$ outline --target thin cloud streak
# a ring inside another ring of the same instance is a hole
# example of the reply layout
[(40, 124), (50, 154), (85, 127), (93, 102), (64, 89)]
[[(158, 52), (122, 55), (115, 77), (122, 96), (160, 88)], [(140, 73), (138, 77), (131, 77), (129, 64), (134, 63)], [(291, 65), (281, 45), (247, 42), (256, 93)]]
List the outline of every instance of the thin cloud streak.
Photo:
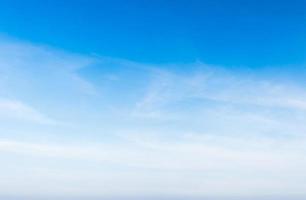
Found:
[(57, 122), (45, 116), (36, 110), (29, 106), (24, 104), (24, 103), (14, 100), (0, 99), (0, 120), (8, 120), (6, 119), (15, 120), (22, 120), (43, 124), (48, 124), (53, 125), (51, 124), (56, 124)]

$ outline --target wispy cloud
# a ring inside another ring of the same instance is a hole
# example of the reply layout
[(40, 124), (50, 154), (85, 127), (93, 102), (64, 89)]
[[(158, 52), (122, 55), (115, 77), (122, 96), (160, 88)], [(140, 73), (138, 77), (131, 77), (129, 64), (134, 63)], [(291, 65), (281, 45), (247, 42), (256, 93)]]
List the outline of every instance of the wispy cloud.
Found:
[[(304, 157), (304, 150), (305, 142), (296, 140), (288, 141), (284, 140), (238, 139), (219, 137), (185, 138), (184, 140), (174, 142), (165, 140), (148, 140), (141, 137), (133, 137), (134, 139), (120, 143), (92, 145), (91, 146), (66, 144), (34, 143), (5, 140), (0, 140), (0, 151), (22, 155), (27, 155), (31, 158), (41, 159), (46, 157), (54, 161), (65, 159), (72, 162), (78, 161), (90, 163), (98, 163), (99, 168), (92, 171), (84, 169), (78, 172), (78, 180), (88, 181), (103, 184), (104, 180), (117, 187), (107, 187), (110, 189), (131, 194), (156, 192), (154, 194), (175, 194), (190, 195), (215, 194), (217, 186), (223, 185), (228, 187), (217, 189), (225, 195), (240, 194), (253, 194), (248, 190), (256, 188), (256, 192), (272, 194), (277, 194), (281, 188), (290, 188), (292, 193), (300, 193), (303, 174), (306, 164)], [(63, 181), (73, 181), (74, 177), (66, 176), (62, 177), (61, 173), (73, 174), (69, 169), (64, 169), (60, 173), (51, 175)], [(77, 194), (82, 193), (87, 194), (85, 185), (79, 183), (73, 187)], [(108, 191), (93, 185), (92, 194), (108, 194)], [(41, 180), (47, 179), (50, 169), (46, 168), (45, 174), (40, 175)], [(167, 185), (177, 186), (177, 189), (163, 190)], [(113, 170), (102, 170), (104, 166), (112, 166)], [(125, 182), (129, 181), (132, 187), (127, 190)], [(114, 175), (120, 173), (119, 177)], [(139, 173), (134, 173), (136, 169)], [(153, 185), (155, 189), (150, 189)], [(129, 173), (133, 174), (132, 178)], [(154, 174), (158, 174), (157, 178)]]
[(305, 110), (306, 100), (306, 92), (302, 86), (283, 83), (281, 81), (269, 80), (269, 77), (262, 77), (256, 72), (256, 76), (252, 75), (252, 70), (248, 73), (241, 73), (237, 75), (229, 70), (216, 66), (211, 66), (200, 63), (180, 66), (177, 67), (182, 67), (191, 68), (191, 71), (187, 74), (178, 73), (167, 70), (161, 70), (157, 71), (148, 88), (148, 91), (141, 102), (137, 103), (139, 107), (148, 107), (153, 105), (170, 104), (176, 101), (182, 101), (188, 99), (209, 100), (222, 103), (235, 104), (244, 104), (248, 105), (274, 107)]
[[(50, 118), (56, 118), (49, 105), (56, 107), (60, 105), (59, 102), (64, 102), (69, 96), (77, 99), (82, 96), (91, 96), (97, 94), (95, 87), (88, 81), (83, 78), (79, 75), (79, 70), (95, 62), (93, 57), (79, 55), (54, 49), (41, 45), (36, 45), (29, 43), (8, 38), (0, 37), (0, 113), (2, 120), (6, 117), (31, 121), (46, 124), (54, 124), (56, 120)], [(40, 107), (39, 111), (35, 107)]]
[(0, 120), (23, 120), (35, 122), (43, 124), (53, 124), (57, 123), (53, 120), (42, 114), (36, 110), (25, 104), (21, 102), (13, 100), (1, 99), (0, 100)]
[(193, 129), (201, 130), (215, 134), (240, 135), (266, 135), (281, 136), (288, 135), (293, 136), (300, 135), (304, 135), (306, 128), (302, 123), (306, 116), (305, 114), (306, 92), (302, 84), (279, 80), (274, 80), (255, 71), (246, 73), (234, 73), (229, 70), (214, 66), (210, 66), (200, 63), (184, 66), (195, 70), (190, 70), (188, 74), (184, 74), (167, 70), (159, 70), (151, 80), (146, 92), (140, 101), (136, 103), (135, 109), (132, 112), (132, 116), (149, 120), (166, 121), (173, 123), (177, 122), (179, 127), (183, 127), (188, 130)]
[[(21, 87), (20, 84), (25, 84), (25, 86), (32, 86), (32, 89), (38, 89), (37, 83), (41, 83), (43, 88), (49, 86), (50, 82), (57, 86), (65, 86), (65, 89), (78, 89), (83, 92), (87, 93), (92, 93), (94, 89), (92, 85), (78, 75), (78, 70), (91, 64), (94, 63), (94, 58), (92, 57), (69, 53), (40, 45), (35, 45), (28, 43), (5, 38), (0, 38), (0, 50), (1, 54), (0, 59), (1, 64), (0, 71), (1, 77), (3, 77), (2, 82), (10, 89), (14, 89), (14, 87)], [(58, 90), (61, 88), (53, 88)], [(13, 80), (15, 84), (12, 84)]]
[[(6, 190), (25, 192), (35, 192), (38, 186), (42, 192), (64, 194), (74, 193), (79, 194), (163, 194), (192, 195), (226, 194), (230, 195), (243, 194), (277, 194), (285, 189), (285, 193), (303, 194), (305, 190), (305, 174), (306, 92), (304, 84), (295, 80), (275, 79), (275, 74), (263, 74), (259, 70), (242, 71), (207, 65), (200, 62), (189, 64), (159, 65), (144, 64), (118, 59), (78, 55), (18, 41), (2, 40), (0, 44), (0, 117), (1, 126), (0, 141), (1, 163), (11, 164), (14, 170), (1, 166), (0, 174), (13, 182)], [(4, 126), (8, 121), (13, 125), (23, 120), (27, 126), (20, 127)], [(31, 187), (18, 177), (29, 178), (27, 171), (31, 171)], [(23, 165), (14, 165), (21, 157), (29, 161)], [(57, 125), (67, 120), (71, 126), (45, 126), (50, 124)], [(5, 190), (6, 181), (0, 180), (0, 192)]]

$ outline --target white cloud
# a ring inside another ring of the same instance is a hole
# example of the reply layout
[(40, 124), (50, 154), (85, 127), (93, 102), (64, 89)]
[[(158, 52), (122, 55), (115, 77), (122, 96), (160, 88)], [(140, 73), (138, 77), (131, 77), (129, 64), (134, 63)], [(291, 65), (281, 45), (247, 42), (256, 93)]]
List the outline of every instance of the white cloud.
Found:
[[(59, 92), (63, 89), (68, 90), (77, 90), (80, 92), (91, 94), (95, 92), (94, 86), (84, 79), (79, 76), (78, 71), (83, 68), (96, 62), (95, 58), (66, 52), (39, 45), (41, 46), (5, 38), (0, 38), (0, 77), (3, 77), (0, 83), (4, 90), (0, 94), (10, 94), (15, 90), (17, 91), (21, 89), (26, 88), (33, 92), (40, 92), (41, 89), (51, 89), (52, 84), (54, 90)], [(44, 91), (48, 93), (53, 91)]]
[[(218, 190), (222, 195), (245, 194), (278, 194), (279, 190), (285, 188), (290, 188), (290, 193), (301, 194), (306, 190), (302, 180), (305, 176), (304, 171), (306, 164), (304, 157), (305, 148), (305, 141), (293, 140), (289, 141), (281, 139), (277, 140), (247, 139), (239, 139), (213, 136), (197, 138), (189, 137), (176, 142), (157, 139), (145, 139), (136, 135), (128, 137), (130, 141), (123, 141), (123, 143), (82, 145), (39, 143), (23, 142), (11, 140), (0, 140), (0, 152), (27, 156), (32, 160), (36, 158), (38, 163), (43, 159), (72, 163), (66, 167), (57, 164), (59, 172), (48, 175), (53, 171), (42, 163), (35, 167), (40, 166), (44, 173), (32, 174), (32, 186), (36, 187), (39, 182), (49, 180), (46, 185), (50, 185), (50, 180), (55, 179), (64, 187), (60, 189), (56, 186), (49, 188), (42, 186), (43, 190), (55, 193), (67, 192), (71, 191), (66, 183), (75, 182), (71, 188), (76, 194), (91, 195), (100, 195), (113, 194), (114, 190), (121, 194), (149, 194), (204, 195), (215, 195)], [(97, 166), (93, 169), (83, 168), (84, 163)], [(75, 161), (78, 166), (71, 167)], [(112, 169), (103, 168), (109, 165)], [(97, 187), (102, 185), (107, 188)]]
[(271, 80), (267, 77), (263, 78), (260, 73), (256, 72), (256, 76), (249, 73), (235, 73), (216, 67), (197, 63), (186, 67), (199, 69), (191, 71), (187, 74), (184, 74), (167, 70), (159, 70), (152, 79), (142, 99), (136, 103), (135, 109), (131, 111), (131, 116), (149, 121), (167, 122), (188, 131), (201, 130), (210, 134), (241, 135), (253, 136), (251, 135), (271, 136), (275, 137), (280, 136), (286, 136), (293, 137), (297, 135), (305, 135), (306, 131), (306, 127), (303, 122), (306, 118), (305, 110), (306, 100), (306, 91), (302, 84), (294, 83), (289, 84), (280, 80)]
[(134, 139), (128, 142), (108, 144), (96, 144), (91, 146), (81, 145), (40, 143), (22, 142), (11, 140), (0, 140), (0, 150), (6, 152), (11, 152), (25, 155), (72, 159), (86, 160), (107, 162), (124, 166), (130, 166), (148, 169), (171, 170), (203, 170), (220, 171), (253, 170), (271, 172), (279, 170), (292, 170), (292, 167), (299, 167), (295, 170), (302, 170), (305, 163), (303, 159), (297, 161), (298, 158), (304, 158), (303, 154), (305, 141), (292, 140), (292, 141), (281, 140), (253, 139), (249, 140), (240, 138), (233, 138), (206, 136), (200, 138), (196, 136), (194, 141), (191, 136), (191, 138), (175, 142), (162, 140), (149, 140), (140, 138)]
[(169, 104), (190, 99), (195, 99), (216, 101), (221, 103), (236, 104), (245, 104), (255, 106), (264, 106), (276, 108), (285, 108), (301, 110), (305, 110), (306, 106), (306, 92), (303, 86), (283, 83), (279, 81), (272, 81), (267, 78), (261, 78), (259, 73), (257, 76), (250, 76), (250, 73), (240, 74), (237, 75), (229, 70), (221, 70), (220, 67), (214, 66), (209, 66), (202, 63), (197, 63), (184, 66), (177, 66), (199, 70), (191, 70), (192, 72), (187, 74), (183, 74), (172, 72), (168, 70), (158, 70), (151, 82), (148, 88), (148, 90), (142, 101), (137, 104), (138, 108), (147, 109), (151, 106), (161, 106), (165, 104)]
[[(41, 124), (51, 124), (60, 123), (54, 118), (61, 117), (61, 113), (53, 113), (54, 108), (64, 110), (60, 106), (70, 105), (66, 101), (77, 103), (76, 101), (84, 96), (92, 96), (98, 94), (93, 84), (90, 83), (79, 75), (79, 70), (96, 62), (93, 57), (69, 53), (41, 45), (36, 45), (11, 39), (0, 37), (0, 116), (1, 120), (5, 119), (14, 122), (19, 122), (16, 120), (22, 120), (40, 123)], [(37, 107), (41, 108), (38, 111)]]
[(0, 120), (22, 120), (35, 122), (43, 124), (54, 124), (57, 123), (53, 120), (42, 114), (36, 110), (25, 104), (21, 102), (14, 100), (0, 99)]
[[(57, 127), (43, 126), (39, 130), (32, 127), (26, 130), (16, 126), (12, 132), (17, 134), (12, 136), (6, 126), (1, 129), (9, 133), (0, 133), (0, 162), (10, 164), (12, 169), (0, 166), (0, 184), (0, 191), (37, 192), (37, 187), (41, 193), (76, 194), (174, 194), (178, 195), (251, 194), (304, 193), (306, 189), (305, 181), (306, 112), (306, 91), (303, 84), (282, 82), (263, 77), (258, 73), (252, 76), (247, 73), (236, 73), (200, 63), (178, 66), (177, 68), (185, 67), (189, 69), (187, 74), (173, 70), (163, 70), (166, 66), (155, 66), (115, 59), (95, 58), (63, 52), (45, 47), (13, 41), (0, 41), (0, 117), (1, 123), (6, 120), (14, 124), (20, 120), (35, 122), (41, 124), (58, 124), (57, 118), (64, 119), (71, 119), (71, 126)], [(100, 88), (80, 75), (80, 70), (92, 64), (100, 65), (105, 72), (103, 81), (96, 81), (103, 84), (103, 98), (99, 98)], [(19, 165), (14, 165), (21, 159), (27, 161)], [(44, 132), (50, 133), (45, 137)], [(105, 109), (108, 105), (112, 109)]]

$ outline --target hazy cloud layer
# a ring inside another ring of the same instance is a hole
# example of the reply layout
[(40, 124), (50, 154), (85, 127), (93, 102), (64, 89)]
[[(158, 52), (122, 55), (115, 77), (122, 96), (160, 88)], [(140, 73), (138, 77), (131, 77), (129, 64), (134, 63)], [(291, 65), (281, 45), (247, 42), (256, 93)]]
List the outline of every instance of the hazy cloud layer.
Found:
[[(44, 194), (110, 196), (115, 194), (126, 195), (173, 195), (202, 196), (273, 195), (305, 195), (306, 187), (306, 137), (306, 96), (305, 83), (273, 72), (277, 66), (269, 74), (259, 70), (241, 71), (237, 69), (227, 70), (223, 67), (207, 65), (201, 62), (189, 64), (157, 65), (137, 63), (129, 61), (95, 56), (84, 56), (8, 39), (2, 38), (0, 42), (0, 162), (5, 164), (0, 166), (0, 194), (16, 194), (27, 195)], [(188, 69), (188, 73), (182, 72), (180, 68)]]

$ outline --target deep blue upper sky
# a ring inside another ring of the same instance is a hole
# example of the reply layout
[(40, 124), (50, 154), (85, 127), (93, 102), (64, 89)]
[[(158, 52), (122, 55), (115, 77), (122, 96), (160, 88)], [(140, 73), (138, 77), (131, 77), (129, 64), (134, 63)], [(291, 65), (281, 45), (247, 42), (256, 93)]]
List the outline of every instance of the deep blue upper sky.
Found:
[(85, 53), (94, 53), (100, 55), (121, 58), (150, 63), (174, 63), (189, 62), (200, 60), (206, 63), (230, 66), (245, 66), (258, 67), (272, 65), (304, 64), (306, 59), (306, 0), (236, 0), (232, 1), (224, 0), (213, 0), (163, 1), (159, 0), (149, 1), (135, 0), (127, 1), (119, 0), (99, 1), (89, 0), (44, 1), (0, 0), (0, 33), (36, 43), (41, 43), (71, 51)]

